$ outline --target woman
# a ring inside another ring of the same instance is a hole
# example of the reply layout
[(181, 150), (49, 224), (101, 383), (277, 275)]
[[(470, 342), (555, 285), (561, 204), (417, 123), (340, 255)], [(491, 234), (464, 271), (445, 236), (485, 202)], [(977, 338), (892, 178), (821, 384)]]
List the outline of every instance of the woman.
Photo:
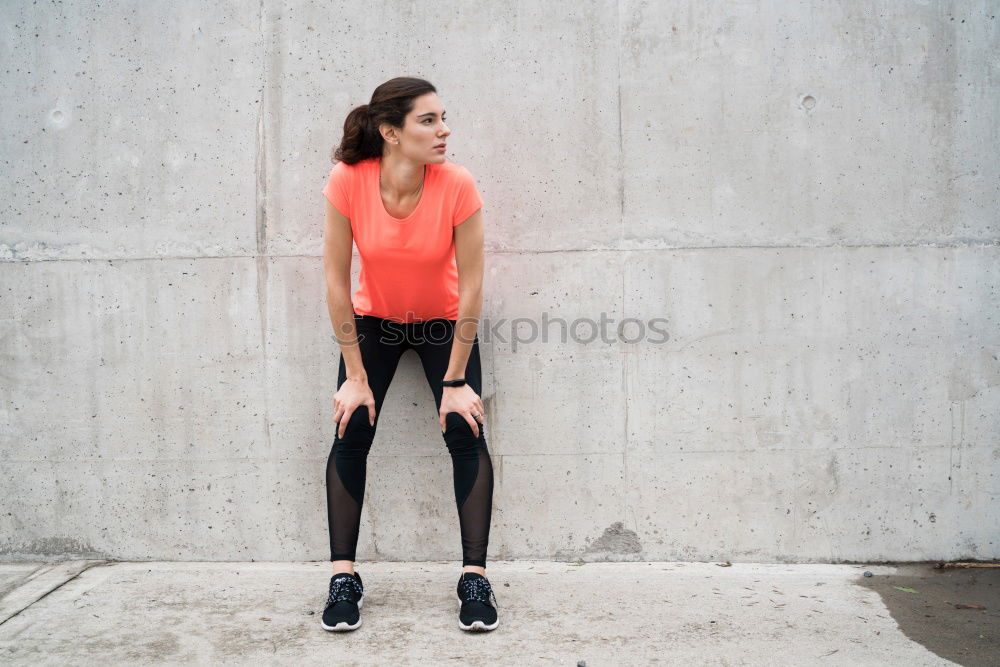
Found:
[[(333, 155), (335, 163), (322, 194), (327, 198), (324, 240), (324, 265), (329, 313), (341, 350), (337, 391), (333, 400), (337, 434), (327, 463), (327, 500), (333, 575), (321, 625), (328, 630), (353, 630), (361, 625), (362, 581), (353, 568), (365, 486), (366, 460), (378, 423), (382, 404), (402, 353), (409, 348), (416, 350), (435, 398), (442, 435), (452, 457), (455, 492), (462, 538), (463, 566), (457, 589), (460, 600), (459, 626), (465, 630), (492, 630), (498, 626), (495, 598), (484, 572), (492, 503), (493, 471), (482, 427), (481, 373), (477, 329), (482, 304), (483, 246), (482, 202), (473, 178), (465, 168), (445, 160), (445, 145), (450, 132), (435, 87), (423, 79), (405, 77), (390, 80), (375, 89), (370, 103), (352, 110), (345, 119), (343, 139)], [(350, 273), (352, 242), (357, 244), (361, 261), (360, 285), (351, 302)]]

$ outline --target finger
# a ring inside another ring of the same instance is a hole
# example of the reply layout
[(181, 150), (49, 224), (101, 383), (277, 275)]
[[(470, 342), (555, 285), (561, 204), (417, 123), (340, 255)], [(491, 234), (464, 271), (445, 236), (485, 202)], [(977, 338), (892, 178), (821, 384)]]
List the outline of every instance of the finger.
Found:
[(473, 432), (475, 437), (478, 438), (479, 436), (479, 426), (477, 421), (471, 417), (471, 413), (462, 413), (466, 421), (469, 425)]
[(485, 407), (483, 401), (479, 398), (478, 403), (479, 414), (484, 415), (485, 415)]
[(343, 409), (339, 407), (338, 407), (335, 413), (333, 420), (334, 422), (339, 424), (343, 415)]
[(346, 427), (353, 413), (356, 408), (350, 408), (346, 410), (344, 415), (340, 421), (339, 433), (339, 437), (343, 438), (345, 433)]
[(444, 413), (439, 413), (439, 426), (442, 433), (446, 432), (445, 431), (445, 417)]
[(367, 408), (368, 406), (368, 410), (370, 417), (370, 425), (374, 426), (375, 416), (375, 406), (374, 401), (375, 400), (371, 399), (365, 404)]

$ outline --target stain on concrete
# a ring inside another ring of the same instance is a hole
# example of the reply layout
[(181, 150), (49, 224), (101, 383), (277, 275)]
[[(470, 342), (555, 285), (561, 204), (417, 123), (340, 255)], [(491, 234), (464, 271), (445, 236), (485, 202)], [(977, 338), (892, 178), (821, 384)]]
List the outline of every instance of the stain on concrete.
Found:
[(586, 553), (598, 552), (619, 553), (638, 553), (642, 551), (642, 546), (638, 536), (635, 532), (624, 527), (623, 522), (618, 521), (606, 528), (601, 536), (589, 544), (585, 550)]
[(960, 357), (954, 360), (949, 379), (949, 401), (956, 402), (974, 399), (981, 391), (1000, 385), (1000, 362), (996, 354), (988, 350), (981, 350), (974, 354)]
[(63, 556), (93, 559), (107, 559), (108, 555), (95, 549), (88, 543), (77, 538), (54, 536), (50, 537), (38, 538), (25, 542), (6, 542), (0, 543), (0, 555), (21, 557), (44, 556)]
[[(878, 593), (902, 632), (909, 638), (943, 658), (968, 667), (995, 665), (1000, 654), (1000, 568), (936, 569), (929, 563), (899, 565), (896, 574), (859, 577), (857, 584)], [(984, 606), (984, 610), (955, 608), (960, 604)]]
[[(181, 662), (191, 661), (195, 659), (194, 655), (188, 654), (177, 656), (181, 648), (180, 640), (175, 633), (150, 628), (142, 633), (126, 632), (112, 638), (98, 637), (79, 642), (76, 649), (77, 655), (98, 655), (107, 656), (111, 663), (154, 663), (169, 659), (181, 658)], [(60, 645), (51, 650), (64, 651), (72, 651), (66, 645)]]

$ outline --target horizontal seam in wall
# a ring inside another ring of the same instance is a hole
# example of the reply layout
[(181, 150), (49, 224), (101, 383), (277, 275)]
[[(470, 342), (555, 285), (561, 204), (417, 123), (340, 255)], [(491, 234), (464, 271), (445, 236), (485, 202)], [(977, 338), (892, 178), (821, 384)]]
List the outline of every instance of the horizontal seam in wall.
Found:
[[(738, 250), (825, 249), (862, 249), (873, 248), (882, 249), (911, 248), (943, 249), (960, 248), (987, 248), (1000, 247), (999, 240), (949, 244), (924, 242), (885, 244), (829, 244), (807, 245), (802, 244), (768, 245), (662, 246), (650, 248), (606, 248), (536, 249), (485, 249), (486, 254), (499, 255), (578, 253), (634, 253), (667, 251)], [(139, 257), (57, 257), (26, 259), (0, 259), (0, 263), (11, 264), (22, 264), (42, 262), (112, 262), (214, 259), (300, 258), (322, 258), (321, 254), (273, 254), (194, 255), (182, 255)], [(351, 257), (358, 257), (358, 253), (354, 252)]]
[[(910, 445), (905, 444), (856, 447), (828, 448), (782, 448), (689, 450), (649, 448), (629, 453), (638, 457), (651, 451), (658, 454), (668, 453), (681, 455), (688, 454), (752, 454), (776, 452), (812, 452), (826, 454), (840, 452), (855, 452), (889, 450), (926, 451), (949, 450), (956, 448), (950, 445)], [(211, 458), (130, 458), (96, 457), (58, 459), (54, 458), (32, 459), (11, 458), (0, 460), (3, 463), (67, 463), (100, 461), (106, 463), (139, 462), (227, 462), (248, 461), (267, 462), (328, 460), (328, 453), (323, 455), (295, 457), (233, 457)], [(491, 451), (489, 456), (518, 457), (622, 456), (623, 451), (577, 452), (497, 452)], [(439, 453), (429, 454), (386, 454), (371, 452), (368, 459), (450, 458), (449, 452), (445, 450)], [(987, 444), (977, 445), (965, 443), (960, 448), (964, 450), (977, 449), (989, 450), (992, 446)]]

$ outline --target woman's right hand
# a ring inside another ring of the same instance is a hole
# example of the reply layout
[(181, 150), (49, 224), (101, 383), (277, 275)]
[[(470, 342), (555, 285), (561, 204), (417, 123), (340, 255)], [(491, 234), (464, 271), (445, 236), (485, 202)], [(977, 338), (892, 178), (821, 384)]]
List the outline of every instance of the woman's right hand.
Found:
[(346, 427), (354, 411), (362, 405), (367, 406), (370, 424), (374, 427), (375, 413), (375, 403), (374, 398), (366, 379), (358, 378), (348, 378), (337, 391), (333, 399), (335, 413), (334, 422), (338, 424), (338, 437), (343, 438)]

